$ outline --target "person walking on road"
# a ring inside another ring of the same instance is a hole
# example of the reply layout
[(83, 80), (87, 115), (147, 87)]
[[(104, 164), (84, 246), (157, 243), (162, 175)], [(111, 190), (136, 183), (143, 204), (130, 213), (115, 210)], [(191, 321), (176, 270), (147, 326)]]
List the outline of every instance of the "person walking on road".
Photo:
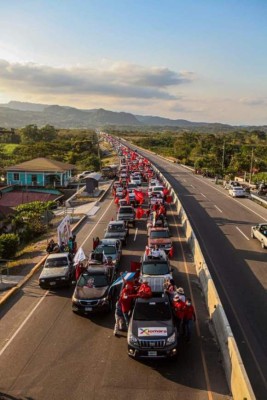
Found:
[(114, 333), (113, 331), (114, 336), (118, 336), (118, 331), (120, 331), (123, 329), (124, 317), (122, 310), (121, 303), (119, 299), (116, 303), (115, 308), (115, 318)]
[(191, 302), (191, 298), (187, 298), (185, 305), (184, 313), (183, 326), (183, 331), (185, 335), (187, 343), (188, 342), (190, 342), (192, 334), (193, 328), (194, 323), (196, 320), (195, 310)]

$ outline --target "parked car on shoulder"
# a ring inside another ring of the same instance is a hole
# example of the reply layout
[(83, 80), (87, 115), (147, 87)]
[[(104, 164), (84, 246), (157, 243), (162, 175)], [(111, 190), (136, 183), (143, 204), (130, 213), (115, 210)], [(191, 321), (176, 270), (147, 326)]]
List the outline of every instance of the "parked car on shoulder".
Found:
[(112, 310), (113, 299), (115, 291), (115, 287), (111, 288), (111, 285), (115, 277), (115, 268), (111, 268), (96, 264), (96, 265), (91, 264), (88, 268), (86, 272), (82, 273), (77, 282), (72, 298), (72, 309), (75, 313), (86, 314), (91, 314), (101, 312), (107, 312)]
[(231, 186), (229, 190), (229, 195), (235, 198), (238, 197), (245, 197), (246, 195), (246, 193), (243, 187), (242, 186), (238, 187), (240, 186)]
[(73, 263), (68, 252), (64, 252), (62, 253), (58, 253), (50, 254), (47, 258), (41, 273), (39, 277), (39, 287), (46, 289), (51, 289), (59, 287), (66, 286), (70, 285), (74, 277), (74, 268)]
[(260, 241), (262, 249), (267, 248), (267, 222), (265, 223), (261, 223), (251, 227), (251, 237), (254, 238), (255, 238)]

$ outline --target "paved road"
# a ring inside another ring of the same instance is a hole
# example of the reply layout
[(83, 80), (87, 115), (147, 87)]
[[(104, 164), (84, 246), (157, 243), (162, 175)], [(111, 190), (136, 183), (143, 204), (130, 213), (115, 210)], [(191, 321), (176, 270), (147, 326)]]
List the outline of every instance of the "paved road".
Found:
[[(113, 337), (114, 316), (110, 314), (88, 318), (75, 315), (71, 310), (71, 299), (72, 289), (64, 289), (53, 293), (41, 290), (37, 285), (38, 274), (4, 306), (0, 313), (1, 320), (0, 329), (0, 392), (15, 399), (52, 400), (138, 399), (154, 400), (158, 399), (171, 400), (179, 398), (187, 400), (210, 400), (231, 399), (222, 368), (220, 354), (210, 331), (208, 316), (196, 275), (190, 252), (184, 242), (180, 226), (174, 210), (169, 210), (169, 218), (174, 239), (175, 260), (171, 263), (175, 269), (174, 276), (178, 284), (184, 287), (187, 294), (191, 295), (196, 306), (197, 322), (192, 343), (187, 345), (181, 341), (178, 360), (174, 361), (161, 361), (139, 362), (128, 357), (125, 335), (119, 338)], [(116, 208), (109, 196), (102, 203), (99, 212), (85, 223), (78, 235), (78, 244), (82, 246), (87, 254), (92, 248), (92, 240), (94, 236), (102, 237), (105, 228), (110, 219), (115, 217)], [(129, 269), (131, 260), (137, 261), (142, 253), (146, 243), (145, 221), (137, 221), (138, 231), (131, 229), (127, 249), (123, 249), (122, 270)]]
[(228, 318), (257, 399), (267, 399), (267, 393), (267, 303), (266, 299), (267, 277), (267, 249), (263, 250), (257, 240), (249, 238), (251, 226), (259, 222), (267, 221), (267, 210), (248, 199), (233, 199), (229, 197), (228, 192), (210, 180), (195, 175), (186, 168), (162, 159), (147, 152), (141, 152), (155, 163), (172, 185), (178, 195), (189, 218), (200, 244)]

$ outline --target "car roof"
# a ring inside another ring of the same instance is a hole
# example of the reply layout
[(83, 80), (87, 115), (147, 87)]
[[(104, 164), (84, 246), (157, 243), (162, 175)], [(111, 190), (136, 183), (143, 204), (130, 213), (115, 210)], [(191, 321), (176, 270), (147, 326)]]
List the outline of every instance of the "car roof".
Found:
[(111, 221), (110, 220), (109, 225), (123, 225), (124, 227), (125, 223), (126, 222), (117, 220), (115, 221)]

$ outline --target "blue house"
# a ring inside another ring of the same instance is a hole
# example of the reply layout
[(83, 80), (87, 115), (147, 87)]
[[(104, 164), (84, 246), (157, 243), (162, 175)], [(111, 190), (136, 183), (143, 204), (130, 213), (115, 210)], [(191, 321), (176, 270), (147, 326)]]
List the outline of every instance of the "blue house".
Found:
[(73, 171), (76, 167), (72, 164), (68, 164), (58, 161), (45, 158), (37, 158), (32, 160), (24, 162), (23, 163), (5, 168), (7, 172), (7, 185), (14, 185), (24, 186), (45, 187), (50, 186), (57, 187), (66, 187), (70, 181)]

